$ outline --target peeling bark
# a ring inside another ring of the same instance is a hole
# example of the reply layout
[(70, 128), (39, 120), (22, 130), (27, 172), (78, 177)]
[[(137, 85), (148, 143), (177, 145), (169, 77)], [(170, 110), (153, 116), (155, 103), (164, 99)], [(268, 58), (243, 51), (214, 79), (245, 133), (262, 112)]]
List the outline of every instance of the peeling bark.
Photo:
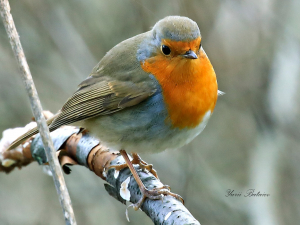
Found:
[[(110, 165), (117, 165), (125, 163), (124, 159), (118, 152), (110, 150), (99, 141), (85, 132), (83, 132), (78, 128), (71, 126), (64, 126), (51, 133), (51, 137), (53, 141), (59, 160), (64, 171), (68, 174), (71, 172), (70, 166), (75, 165), (79, 165), (87, 167), (98, 176), (107, 182), (104, 185), (107, 192), (113, 197), (125, 205), (126, 201), (120, 196), (121, 185), (129, 176), (128, 190), (130, 193), (130, 202), (135, 203), (142, 197), (138, 186), (128, 168), (123, 169), (116, 174), (114, 169), (108, 169)], [(200, 224), (180, 201), (170, 196), (164, 196), (163, 201), (146, 199), (141, 208), (152, 220), (156, 224)], [(22, 151), (24, 160), (20, 157), (16, 159), (22, 162), (11, 166), (10, 171), (16, 166), (25, 165), (27, 161), (33, 159), (42, 165), (48, 163), (47, 158), (44, 153), (40, 134), (39, 134), (31, 140), (27, 140), (22, 146), (26, 146)], [(164, 185), (150, 173), (141, 169), (138, 165), (134, 165), (138, 173), (146, 188), (150, 189)], [(4, 154), (3, 159), (10, 159), (16, 150), (12, 150), (10, 155)]]

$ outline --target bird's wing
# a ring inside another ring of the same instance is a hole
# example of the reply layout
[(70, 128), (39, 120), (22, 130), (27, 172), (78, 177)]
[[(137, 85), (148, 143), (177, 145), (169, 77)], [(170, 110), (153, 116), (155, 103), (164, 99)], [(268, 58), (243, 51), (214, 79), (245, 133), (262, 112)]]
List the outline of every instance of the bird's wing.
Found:
[[(53, 131), (62, 125), (66, 125), (97, 116), (105, 115), (119, 111), (123, 109), (137, 104), (146, 99), (156, 92), (156, 84), (141, 67), (136, 55), (138, 51), (140, 43), (148, 36), (152, 33), (147, 32), (124, 41), (113, 48), (106, 54), (93, 70), (90, 76), (79, 85), (79, 88), (69, 100), (65, 104), (60, 111), (47, 121), (50, 131)], [(13, 149), (25, 140), (38, 132), (37, 126), (14, 141), (8, 148)]]
[(147, 82), (134, 83), (130, 81), (121, 81), (103, 77), (95, 77), (91, 76), (80, 84), (79, 88), (67, 102), (66, 102), (49, 127), (50, 131), (57, 129), (58, 127), (94, 117), (113, 113), (123, 109), (137, 104), (154, 94), (156, 90), (154, 86)]
[[(129, 81), (125, 81), (113, 80), (112, 78), (98, 77), (91, 76), (79, 85), (79, 89), (67, 101), (59, 112), (51, 118), (47, 120), (47, 123), (51, 132), (63, 125), (67, 125), (82, 120), (97, 116), (110, 114), (131, 106), (135, 105), (146, 99), (156, 92), (156, 88), (147, 81), (136, 83)], [(36, 126), (15, 140), (7, 149), (13, 149), (30, 137), (38, 133), (37, 127)]]

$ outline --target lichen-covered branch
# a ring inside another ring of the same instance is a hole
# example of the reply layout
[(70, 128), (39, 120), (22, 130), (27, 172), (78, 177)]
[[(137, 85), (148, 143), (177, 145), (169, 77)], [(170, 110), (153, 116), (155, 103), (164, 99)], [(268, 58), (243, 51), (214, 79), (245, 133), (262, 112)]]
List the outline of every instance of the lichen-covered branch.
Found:
[[(70, 173), (70, 166), (76, 164), (84, 166), (88, 168), (104, 180), (106, 180), (105, 188), (109, 194), (125, 205), (127, 198), (131, 203), (135, 203), (142, 197), (138, 186), (128, 168), (118, 171), (114, 169), (108, 169), (110, 165), (116, 165), (125, 163), (123, 157), (117, 152), (109, 149), (98, 140), (78, 128), (70, 126), (64, 126), (51, 133), (51, 137), (53, 141), (61, 165), (66, 173)], [(200, 224), (190, 213), (182, 203), (176, 199), (170, 196), (164, 196), (163, 201), (146, 199), (141, 208), (152, 220), (156, 224)], [(35, 138), (28, 140), (22, 145), (22, 149), (10, 151), (12, 155), (16, 151), (21, 152), (24, 156), (18, 158), (26, 163), (34, 158), (39, 164), (43, 164), (47, 163), (47, 159), (44, 153), (40, 135), (38, 134)], [(142, 171), (138, 165), (134, 165), (145, 186), (150, 189), (164, 185), (150, 173), (147, 171)], [(3, 160), (12, 158), (4, 153)], [(15, 164), (10, 165), (9, 167), (20, 166), (16, 160)], [(1, 149), (1, 141), (0, 146)]]
[(12, 16), (10, 12), (10, 6), (8, 0), (0, 0), (0, 10), (2, 19), (14, 54), (21, 72), (22, 76), (26, 89), (28, 95), (30, 100), (32, 110), (39, 130), (41, 135), (44, 147), (50, 166), (52, 172), (55, 185), (64, 214), (65, 220), (67, 224), (76, 224), (75, 218), (69, 194), (67, 190), (62, 172), (56, 157), (54, 148), (52, 143), (47, 125), (44, 117), (42, 113), (42, 109), (34, 83), (21, 44)]

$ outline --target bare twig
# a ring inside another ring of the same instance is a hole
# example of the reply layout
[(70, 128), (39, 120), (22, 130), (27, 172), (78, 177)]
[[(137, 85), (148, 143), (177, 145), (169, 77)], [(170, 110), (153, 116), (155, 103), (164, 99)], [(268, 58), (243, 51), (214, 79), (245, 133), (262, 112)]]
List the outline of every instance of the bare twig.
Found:
[(70, 197), (66, 187), (63, 175), (59, 164), (56, 155), (46, 122), (44, 117), (42, 114), (42, 109), (38, 95), (36, 90), (34, 84), (20, 41), (12, 16), (10, 12), (10, 6), (8, 0), (0, 0), (0, 8), (2, 19), (14, 53), (21, 71), (23, 80), (30, 100), (32, 110), (39, 130), (42, 138), (45, 150), (50, 166), (57, 192), (59, 197), (60, 203), (63, 209), (66, 224), (76, 224), (75, 217), (71, 203)]

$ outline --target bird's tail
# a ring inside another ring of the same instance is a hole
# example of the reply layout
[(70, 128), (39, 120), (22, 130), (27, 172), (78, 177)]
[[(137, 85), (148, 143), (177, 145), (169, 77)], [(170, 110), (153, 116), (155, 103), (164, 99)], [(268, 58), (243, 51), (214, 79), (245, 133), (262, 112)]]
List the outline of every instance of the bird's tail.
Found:
[[(35, 127), (30, 130), (21, 136), (17, 138), (14, 142), (11, 143), (7, 150), (10, 150), (15, 148), (21, 144), (26, 140), (36, 134), (40, 132), (39, 131), (36, 125)], [(56, 115), (54, 115), (54, 116), (50, 118), (46, 121), (48, 126), (49, 126), (56, 117)]]

